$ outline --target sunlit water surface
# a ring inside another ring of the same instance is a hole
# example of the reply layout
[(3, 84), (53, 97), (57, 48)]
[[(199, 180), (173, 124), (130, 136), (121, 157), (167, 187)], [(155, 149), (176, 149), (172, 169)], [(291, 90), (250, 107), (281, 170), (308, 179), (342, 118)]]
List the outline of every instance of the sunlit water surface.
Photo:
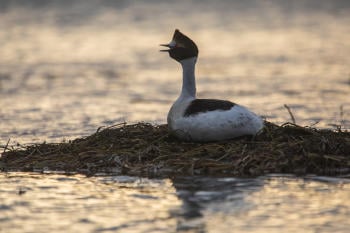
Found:
[(347, 232), (350, 227), (350, 181), (345, 179), (332, 179), (324, 177), (311, 177), (303, 179), (293, 177), (271, 176), (252, 179), (226, 178), (201, 178), (197, 177), (166, 179), (161, 180), (122, 176), (110, 176), (86, 177), (79, 175), (68, 176), (53, 174), (8, 173), (0, 175), (0, 232), (7, 232), (113, 232), (282, 232), (334, 232)]
[(0, 139), (3, 145), (9, 139), (23, 143), (43, 141), (59, 141), (90, 134), (102, 125), (109, 125), (124, 121), (131, 122), (143, 121), (157, 123), (165, 123), (168, 110), (179, 94), (181, 86), (181, 67), (166, 54), (159, 52), (159, 44), (169, 42), (175, 28), (179, 28), (197, 42), (200, 50), (197, 71), (198, 97), (227, 99), (247, 106), (270, 121), (281, 123), (292, 120), (283, 104), (291, 108), (297, 123), (304, 125), (332, 128), (336, 125), (350, 129), (349, 113), (350, 109), (350, 1), (344, 1), (269, 1), (198, 1), (139, 1), (55, 0), (46, 2), (42, 1), (0, 1), (0, 41), (1, 47), (0, 70), (0, 130)]
[[(178, 28), (195, 40), (200, 50), (197, 71), (197, 88), (199, 97), (228, 99), (247, 106), (270, 121), (281, 123), (291, 120), (284, 103), (291, 109), (298, 124), (330, 128), (339, 126), (350, 129), (350, 89), (350, 1), (321, 1), (317, 0), (283, 1), (274, 0), (224, 1), (157, 1), (62, 0), (42, 1), (16, 1), (0, 0), (0, 145), (19, 143), (54, 142), (92, 134), (99, 126), (119, 123), (123, 121), (165, 123), (167, 111), (181, 89), (181, 73), (179, 65), (165, 54), (158, 52), (158, 44), (169, 42), (174, 29)], [(0, 175), (0, 232), (253, 232), (348, 232), (350, 228), (350, 188), (348, 180), (323, 178), (263, 177), (253, 179), (219, 178), (186, 178), (151, 180), (142, 178), (110, 176), (94, 177), (11, 173)]]

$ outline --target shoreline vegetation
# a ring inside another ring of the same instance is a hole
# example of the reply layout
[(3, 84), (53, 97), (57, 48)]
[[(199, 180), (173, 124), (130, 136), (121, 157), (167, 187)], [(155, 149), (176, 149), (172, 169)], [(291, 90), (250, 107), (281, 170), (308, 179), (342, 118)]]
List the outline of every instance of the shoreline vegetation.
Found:
[(13, 171), (21, 171), (36, 172), (53, 171), (94, 175), (100, 173), (123, 175), (133, 175), (151, 177), (165, 177), (181, 175), (243, 176), (243, 177), (264, 175), (270, 173), (284, 173), (300, 175), (311, 174), (334, 176), (350, 173), (350, 132), (339, 129), (333, 130), (318, 129), (311, 127), (304, 127), (291, 123), (286, 123), (280, 126), (265, 121), (265, 127), (262, 133), (253, 138), (245, 137), (219, 142), (204, 143), (184, 142), (175, 138), (170, 134), (166, 125), (153, 125), (146, 123), (129, 124), (123, 123), (107, 127), (101, 127), (92, 135), (61, 143), (45, 143), (14, 147), (4, 147), (0, 160), (0, 171), (6, 172)]

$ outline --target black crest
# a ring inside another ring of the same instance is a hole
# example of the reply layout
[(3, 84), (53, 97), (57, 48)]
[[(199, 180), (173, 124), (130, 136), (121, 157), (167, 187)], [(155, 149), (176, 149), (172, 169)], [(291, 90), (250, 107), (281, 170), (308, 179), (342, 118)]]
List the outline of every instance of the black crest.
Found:
[(225, 100), (207, 99), (194, 99), (187, 108), (184, 114), (185, 118), (186, 117), (200, 113), (209, 112), (207, 111), (223, 110), (221, 111), (229, 110), (234, 106), (237, 104)]
[(198, 56), (198, 49), (195, 43), (188, 37), (182, 33), (177, 29), (176, 29), (173, 36), (172, 43), (167, 45), (162, 45), (171, 48), (168, 50), (162, 50), (164, 51), (168, 51), (171, 58), (176, 59), (174, 60), (180, 61), (189, 58)]

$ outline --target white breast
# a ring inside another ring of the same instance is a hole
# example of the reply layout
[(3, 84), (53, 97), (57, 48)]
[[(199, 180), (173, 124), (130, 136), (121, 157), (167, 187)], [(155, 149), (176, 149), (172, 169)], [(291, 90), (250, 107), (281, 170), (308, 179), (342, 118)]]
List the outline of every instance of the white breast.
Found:
[(177, 109), (181, 106), (176, 106), (176, 102), (168, 114), (168, 123), (171, 130), (180, 138), (185, 140), (200, 141), (216, 141), (228, 139), (246, 135), (256, 135), (263, 127), (263, 120), (258, 116), (244, 107), (239, 105), (236, 105), (229, 110), (224, 111), (220, 110), (201, 113), (187, 117), (183, 117), (183, 113), (188, 105), (181, 105), (182, 109)]

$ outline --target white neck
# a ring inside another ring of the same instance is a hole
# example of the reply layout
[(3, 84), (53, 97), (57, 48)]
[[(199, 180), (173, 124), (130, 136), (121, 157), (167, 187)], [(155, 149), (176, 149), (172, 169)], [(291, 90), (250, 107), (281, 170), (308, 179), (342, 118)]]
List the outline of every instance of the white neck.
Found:
[(181, 99), (196, 98), (196, 93), (195, 74), (195, 66), (197, 59), (197, 57), (194, 57), (186, 59), (180, 61), (183, 71), (183, 78), (182, 89), (180, 97)]

